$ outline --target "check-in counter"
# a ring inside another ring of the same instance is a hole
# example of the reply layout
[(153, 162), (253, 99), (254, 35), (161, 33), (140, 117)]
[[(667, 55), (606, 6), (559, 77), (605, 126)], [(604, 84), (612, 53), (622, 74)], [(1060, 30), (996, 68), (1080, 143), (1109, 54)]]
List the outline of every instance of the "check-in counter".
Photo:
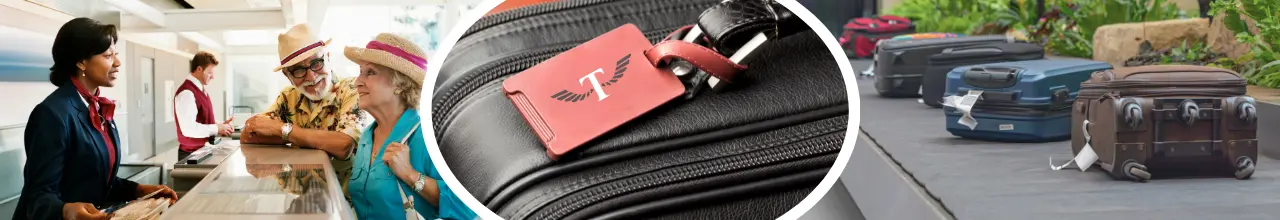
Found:
[(196, 164), (188, 164), (184, 161), (180, 161), (173, 165), (172, 171), (169, 171), (170, 185), (180, 196), (183, 196), (198, 183), (207, 177), (216, 168), (230, 156), (238, 151), (240, 144), (236, 141), (225, 141), (217, 145), (205, 146), (213, 151), (208, 158)]
[(327, 154), (319, 150), (295, 149), (277, 145), (254, 145), (244, 144), (230, 154), (210, 173), (159, 218), (190, 220), (212, 219), (223, 220), (229, 219), (244, 220), (271, 219), (354, 219), (352, 211), (344, 196)]

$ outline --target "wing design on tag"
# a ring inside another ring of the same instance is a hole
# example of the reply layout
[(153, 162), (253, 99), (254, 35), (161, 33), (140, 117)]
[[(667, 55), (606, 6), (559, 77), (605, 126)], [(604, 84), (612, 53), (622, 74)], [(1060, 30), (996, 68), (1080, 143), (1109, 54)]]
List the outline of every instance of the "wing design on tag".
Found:
[[(551, 98), (561, 101), (575, 103), (590, 97), (592, 93), (595, 93), (595, 86), (583, 92), (577, 93), (570, 91), (572, 89), (564, 89), (552, 95)], [(599, 82), (600, 88), (608, 87), (618, 82), (618, 80), (622, 78), (623, 74), (627, 69), (631, 55), (632, 54), (627, 54), (616, 62), (614, 72), (611, 79), (601, 82)], [(600, 80), (592, 80), (595, 81), (602, 81)]]

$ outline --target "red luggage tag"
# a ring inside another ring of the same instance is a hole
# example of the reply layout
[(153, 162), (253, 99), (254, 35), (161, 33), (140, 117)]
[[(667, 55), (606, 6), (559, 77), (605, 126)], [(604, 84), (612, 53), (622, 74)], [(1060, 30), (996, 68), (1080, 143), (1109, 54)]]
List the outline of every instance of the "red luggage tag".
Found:
[(683, 94), (686, 89), (682, 82), (668, 69), (654, 67), (644, 53), (654, 46), (634, 24), (627, 24), (560, 54), (509, 78), (503, 84), (504, 93), (511, 100), (545, 145), (551, 158), (555, 159), (591, 140)]

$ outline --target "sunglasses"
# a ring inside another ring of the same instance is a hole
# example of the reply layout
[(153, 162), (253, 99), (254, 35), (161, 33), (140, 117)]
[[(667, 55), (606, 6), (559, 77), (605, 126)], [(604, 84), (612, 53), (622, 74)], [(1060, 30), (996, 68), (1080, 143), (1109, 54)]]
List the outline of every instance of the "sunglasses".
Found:
[(324, 69), (325, 65), (325, 61), (327, 58), (327, 54), (326, 56), (318, 57), (314, 59), (310, 60), (307, 66), (300, 66), (296, 65), (286, 69), (286, 73), (292, 77), (297, 78), (301, 78), (305, 77), (308, 71), (315, 72), (319, 72)]

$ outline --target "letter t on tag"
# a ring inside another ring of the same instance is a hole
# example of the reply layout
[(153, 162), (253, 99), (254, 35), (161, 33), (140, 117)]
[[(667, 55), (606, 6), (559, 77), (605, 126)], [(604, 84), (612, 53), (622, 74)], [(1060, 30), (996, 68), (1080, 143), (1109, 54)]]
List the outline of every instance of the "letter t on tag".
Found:
[(605, 93), (596, 76), (597, 73), (604, 73), (603, 68), (597, 68), (596, 70), (590, 73), (583, 77), (578, 80), (580, 85), (586, 80), (588, 79), (592, 84), (594, 92), (598, 95), (598, 101), (602, 101), (609, 96)]

